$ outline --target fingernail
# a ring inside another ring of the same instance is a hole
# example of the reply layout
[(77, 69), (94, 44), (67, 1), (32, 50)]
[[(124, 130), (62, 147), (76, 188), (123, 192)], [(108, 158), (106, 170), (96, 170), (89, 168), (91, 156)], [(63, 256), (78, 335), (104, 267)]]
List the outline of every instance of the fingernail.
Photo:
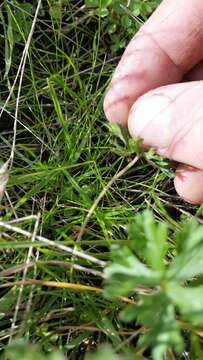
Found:
[(146, 95), (138, 100), (133, 106), (130, 113), (128, 121), (129, 132), (134, 139), (138, 137), (143, 140), (143, 144), (148, 146), (155, 147), (161, 147), (161, 148), (169, 146), (170, 142), (171, 133), (170, 129), (172, 116), (171, 111), (171, 102), (169, 98), (163, 95), (157, 94), (151, 95)]

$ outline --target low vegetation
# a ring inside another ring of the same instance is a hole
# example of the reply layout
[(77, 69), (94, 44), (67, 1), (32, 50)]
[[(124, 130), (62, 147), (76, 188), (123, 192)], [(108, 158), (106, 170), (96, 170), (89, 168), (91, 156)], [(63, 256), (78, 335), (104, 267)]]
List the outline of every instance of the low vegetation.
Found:
[(7, 360), (45, 360), (81, 359), (90, 360), (148, 359), (161, 360), (203, 360), (202, 340), (203, 334), (203, 242), (202, 209), (186, 204), (178, 198), (173, 187), (174, 165), (157, 156), (153, 151), (143, 152), (137, 142), (132, 141), (126, 131), (108, 124), (102, 110), (103, 96), (113, 71), (124, 48), (132, 35), (148, 17), (160, 1), (145, 0), (88, 0), (84, 1), (60, 0), (27, 1), (7, 0), (0, 7), (1, 40), (0, 45), (1, 85), (0, 156), (1, 163), (0, 182), (0, 195), (3, 195), (0, 206), (0, 358)]

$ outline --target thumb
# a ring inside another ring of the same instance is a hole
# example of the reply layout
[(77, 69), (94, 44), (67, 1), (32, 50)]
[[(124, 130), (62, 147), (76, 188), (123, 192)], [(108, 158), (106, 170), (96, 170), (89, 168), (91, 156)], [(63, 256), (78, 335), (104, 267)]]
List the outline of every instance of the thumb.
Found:
[(154, 147), (158, 153), (169, 158), (189, 166), (185, 166), (178, 169), (175, 181), (175, 186), (179, 194), (185, 199), (193, 203), (198, 203), (203, 201), (203, 148), (202, 144), (203, 128), (203, 106), (202, 102), (203, 94), (203, 81), (171, 85), (154, 90), (139, 98), (135, 103), (131, 109), (128, 121), (129, 130), (133, 138), (141, 138), (145, 146)]

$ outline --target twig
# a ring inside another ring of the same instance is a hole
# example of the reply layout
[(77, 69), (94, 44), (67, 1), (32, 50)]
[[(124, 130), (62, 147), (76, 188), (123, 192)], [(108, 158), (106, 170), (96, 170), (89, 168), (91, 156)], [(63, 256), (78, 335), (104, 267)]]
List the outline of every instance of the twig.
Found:
[[(36, 235), (35, 240), (46, 244), (51, 247), (53, 247), (70, 254), (77, 257), (93, 263), (99, 265), (97, 266), (104, 267), (106, 264), (106, 262), (98, 259), (93, 256), (83, 253), (77, 250), (76, 250), (64, 245), (48, 239), (42, 236)], [(6, 222), (0, 221), (0, 227), (13, 231), (22, 235), (30, 239), (32, 238), (32, 233), (29, 232), (18, 227), (12, 225)]]
[(89, 268), (76, 264), (64, 261), (58, 260), (49, 260), (45, 261), (42, 261), (38, 263), (41, 264), (39, 263), (43, 264), (54, 265), (62, 266), (69, 269), (73, 268), (73, 269), (81, 271), (91, 275), (103, 278), (105, 278), (105, 275), (101, 272), (100, 271)]
[(124, 345), (128, 344), (136, 337), (141, 333), (144, 332), (145, 328), (143, 327), (141, 327), (137, 330), (133, 332), (135, 333), (133, 333), (126, 339), (122, 342), (116, 347), (115, 351), (119, 351)]
[(34, 220), (36, 221), (38, 219), (38, 215), (27, 215), (29, 216), (25, 216), (20, 218), (14, 219), (9, 221), (10, 224), (16, 224), (26, 221), (31, 220), (35, 221)]
[(131, 330), (132, 331), (125, 330), (127, 331), (119, 331), (119, 330), (115, 332), (112, 329), (110, 330), (104, 328), (100, 328), (95, 326), (81, 325), (67, 325), (59, 327), (54, 327), (53, 330), (58, 332), (61, 333), (65, 334), (64, 332), (71, 330), (71, 332), (85, 331), (85, 330), (93, 332), (101, 332), (105, 334), (109, 332), (110, 331), (112, 335), (116, 335), (117, 334), (125, 336), (130, 335), (134, 335), (135, 331)]
[(35, 264), (35, 262), (30, 262), (27, 266), (26, 263), (23, 263), (19, 265), (9, 268), (1, 270), (0, 272), (0, 276), (1, 280), (3, 278), (10, 277), (12, 275), (20, 272), (23, 271), (26, 266), (29, 268), (34, 266)]
[(81, 271), (94, 276), (98, 277), (105, 278), (104, 274), (102, 272), (76, 264), (71, 263), (66, 261), (56, 260), (49, 260), (45, 261), (37, 261), (31, 262), (27, 265), (24, 263), (11, 268), (10, 268), (0, 271), (0, 278), (5, 278), (19, 272), (23, 271), (26, 266), (29, 268), (34, 266), (41, 265), (50, 265), (61, 266), (64, 268), (70, 269), (72, 268), (76, 270)]
[[(40, 319), (38, 324), (42, 324), (47, 321), (59, 318), (62, 319), (62, 317), (66, 316), (70, 313), (71, 313), (75, 311), (75, 307), (71, 306), (72, 307), (66, 307), (58, 309), (53, 309), (48, 312)], [(90, 324), (89, 322), (88, 324)]]
[(77, 242), (81, 241), (82, 238), (86, 227), (92, 215), (97, 207), (99, 203), (102, 199), (106, 193), (111, 187), (114, 183), (116, 181), (126, 173), (130, 168), (134, 166), (139, 159), (139, 157), (137, 156), (127, 164), (123, 169), (113, 176), (113, 177), (107, 184), (103, 189), (99, 195), (96, 199), (93, 204), (89, 210), (87, 215), (82, 226), (78, 235), (76, 241)]

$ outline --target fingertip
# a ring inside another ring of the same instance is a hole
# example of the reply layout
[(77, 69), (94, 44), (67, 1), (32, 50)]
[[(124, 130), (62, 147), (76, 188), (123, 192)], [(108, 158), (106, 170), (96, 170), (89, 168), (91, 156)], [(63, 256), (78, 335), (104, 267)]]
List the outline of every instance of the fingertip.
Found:
[(179, 166), (176, 171), (176, 175), (174, 181), (175, 188), (180, 197), (184, 199), (185, 201), (194, 205), (198, 205), (203, 203), (203, 170), (200, 170), (196, 168), (186, 165), (179, 165)]
[(112, 101), (112, 97), (111, 90), (108, 90), (108, 91), (104, 99), (103, 108), (106, 118), (111, 122), (117, 123), (121, 125), (126, 127), (127, 126), (127, 122), (129, 111), (128, 101), (118, 101), (116, 100)]

